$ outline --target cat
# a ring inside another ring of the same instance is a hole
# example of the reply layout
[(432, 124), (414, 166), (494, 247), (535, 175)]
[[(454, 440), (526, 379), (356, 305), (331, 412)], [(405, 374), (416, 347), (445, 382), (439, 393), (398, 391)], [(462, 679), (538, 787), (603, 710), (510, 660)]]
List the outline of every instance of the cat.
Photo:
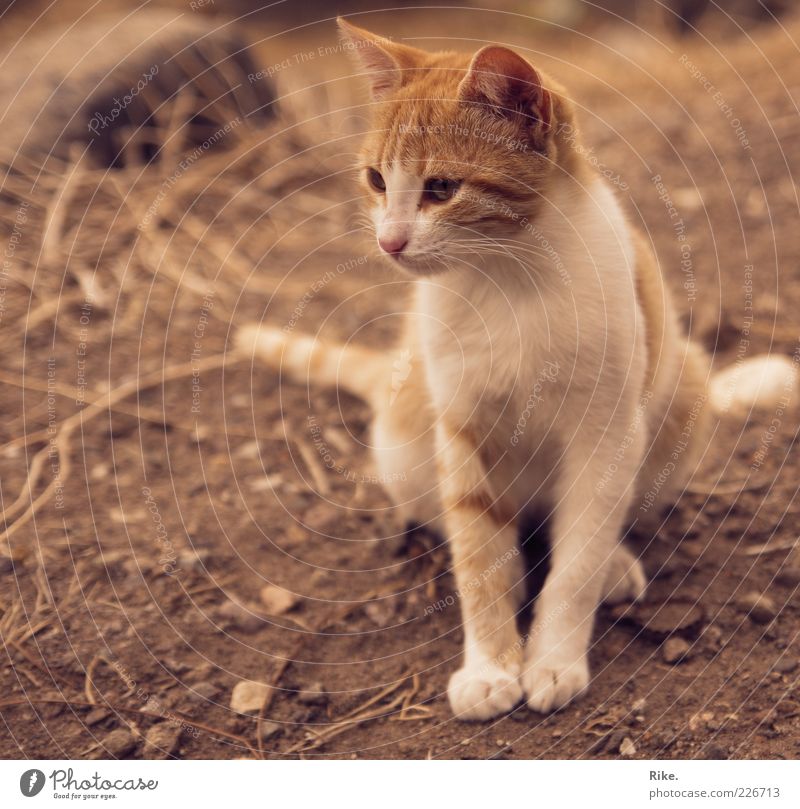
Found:
[[(580, 143), (573, 107), (563, 89), (509, 48), (489, 44), (472, 56), (451, 52), (430, 53), (380, 37), (339, 18), (341, 41), (370, 85), (373, 121), (362, 148), (360, 173), (365, 202), (381, 252), (389, 264), (414, 279), (413, 302), (400, 347), (405, 369), (393, 374), (393, 355), (357, 345), (333, 345), (261, 323), (241, 327), (236, 338), (239, 349), (296, 379), (347, 389), (371, 403), (373, 455), (394, 506), (408, 523), (426, 526), (447, 537), (464, 624), (463, 664), (449, 679), (448, 697), (454, 715), (484, 721), (525, 702), (534, 711), (548, 712), (566, 705), (590, 684), (588, 653), (597, 605), (641, 598), (647, 584), (642, 564), (620, 541), (630, 522), (656, 521), (687, 485), (706, 449), (717, 403), (709, 402), (710, 361), (703, 349), (683, 334), (649, 243), (632, 229), (607, 182), (590, 165)], [(532, 626), (524, 639), (517, 630), (517, 615), (525, 599), (525, 572), (517, 528), (525, 514), (543, 510), (550, 514), (550, 569), (536, 602)]]

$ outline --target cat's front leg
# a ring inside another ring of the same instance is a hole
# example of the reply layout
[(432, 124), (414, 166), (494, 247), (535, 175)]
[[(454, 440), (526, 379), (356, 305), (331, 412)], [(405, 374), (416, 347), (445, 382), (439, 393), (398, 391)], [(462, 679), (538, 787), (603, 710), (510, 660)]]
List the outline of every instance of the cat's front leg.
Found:
[(437, 431), (441, 499), (445, 510), (444, 521), (453, 560), (453, 569), (462, 613), (464, 637), (464, 658), (462, 667), (451, 676), (447, 696), (454, 714), (462, 719), (483, 720), (508, 711), (522, 700), (523, 694), (519, 679), (522, 657), (522, 643), (516, 628), (516, 612), (524, 582), (524, 568), (517, 542), (517, 533), (513, 515), (504, 514), (489, 485), (477, 445), (463, 429), (451, 428), (440, 422)]
[[(634, 480), (642, 458), (644, 441), (643, 428), (631, 429), (637, 422), (636, 418), (624, 428), (611, 430), (604, 424), (605, 439), (595, 444), (588, 438), (594, 433), (584, 425), (584, 438), (573, 440), (564, 454), (559, 476), (557, 505), (553, 519), (551, 568), (536, 604), (535, 616), (526, 649), (522, 682), (529, 708), (547, 713), (564, 706), (588, 686), (590, 675), (587, 656), (597, 607), (602, 598), (615, 596), (608, 589), (609, 564), (618, 552), (618, 543), (634, 490)], [(625, 595), (636, 596), (645, 586), (638, 567), (632, 573), (633, 591)], [(608, 476), (609, 461), (614, 458), (614, 473)], [(593, 435), (603, 435), (603, 429)]]

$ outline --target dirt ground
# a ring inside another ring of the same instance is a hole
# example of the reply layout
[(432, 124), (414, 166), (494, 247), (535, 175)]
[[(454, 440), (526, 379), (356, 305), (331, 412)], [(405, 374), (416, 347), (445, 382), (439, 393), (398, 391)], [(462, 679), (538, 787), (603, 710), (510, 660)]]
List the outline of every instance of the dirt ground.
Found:
[[(797, 522), (800, 457), (793, 447), (800, 421), (796, 410), (777, 411), (756, 422), (720, 425), (698, 478), (655, 537), (632, 537), (652, 578), (645, 603), (631, 610), (601, 609), (591, 651), (593, 681), (586, 696), (553, 716), (536, 715), (523, 707), (495, 721), (470, 725), (452, 719), (444, 690), (459, 659), (461, 632), (446, 548), (425, 534), (404, 535), (368, 465), (368, 409), (348, 396), (281, 383), (256, 366), (223, 358), (237, 324), (262, 317), (303, 330), (387, 345), (398, 326), (408, 283), (379, 264), (357, 220), (350, 165), (357, 140), (358, 115), (342, 109), (351, 90), (336, 78), (348, 72), (342, 53), (330, 53), (276, 75), (285, 117), (270, 130), (241, 134), (232, 152), (205, 156), (170, 188), (157, 226), (136, 238), (136, 223), (166, 175), (87, 172), (76, 178), (63, 205), (64, 183), (56, 170), (31, 191), (22, 188), (29, 166), (6, 175), (2, 244), (14, 246), (1, 280), (0, 505), (7, 511), (0, 568), (1, 757), (358, 758), (793, 758), (800, 754)], [(522, 47), (567, 86), (580, 106), (589, 159), (612, 180), (633, 221), (651, 237), (687, 328), (715, 354), (715, 367), (768, 350), (792, 356), (799, 351), (800, 249), (796, 171), (800, 168), (798, 21), (763, 24), (713, 40), (640, 31), (620, 22), (582, 34), (546, 36), (541, 27), (495, 13), (443, 11), (376, 17), (374, 27), (396, 20), (402, 35), (433, 48), (444, 29), (470, 48), (491, 29), (493, 39)], [(258, 44), (273, 64), (336, 39), (330, 24)], [(272, 686), (260, 715), (230, 709), (232, 691), (244, 679)], [(330, 86), (295, 96), (288, 91), (322, 81)], [(328, 103), (338, 114), (317, 119)]]

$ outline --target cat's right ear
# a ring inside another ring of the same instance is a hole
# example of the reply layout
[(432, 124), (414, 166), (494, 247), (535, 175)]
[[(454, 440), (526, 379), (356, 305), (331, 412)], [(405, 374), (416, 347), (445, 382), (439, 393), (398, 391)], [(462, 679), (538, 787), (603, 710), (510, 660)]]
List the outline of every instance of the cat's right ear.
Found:
[(408, 75), (408, 71), (419, 64), (425, 53), (411, 47), (395, 43), (385, 38), (360, 28), (339, 17), (337, 23), (343, 48), (348, 51), (356, 64), (368, 77), (373, 100), (384, 100), (393, 94), (401, 87)]

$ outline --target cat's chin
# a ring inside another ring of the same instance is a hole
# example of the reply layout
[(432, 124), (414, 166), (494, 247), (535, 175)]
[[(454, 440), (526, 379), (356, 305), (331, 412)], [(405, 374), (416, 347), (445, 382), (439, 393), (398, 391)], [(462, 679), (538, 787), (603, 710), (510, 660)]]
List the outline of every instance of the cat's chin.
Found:
[(424, 253), (414, 255), (402, 254), (385, 258), (387, 262), (393, 267), (402, 271), (414, 277), (425, 277), (439, 275), (449, 271), (450, 267), (438, 261), (432, 259)]

